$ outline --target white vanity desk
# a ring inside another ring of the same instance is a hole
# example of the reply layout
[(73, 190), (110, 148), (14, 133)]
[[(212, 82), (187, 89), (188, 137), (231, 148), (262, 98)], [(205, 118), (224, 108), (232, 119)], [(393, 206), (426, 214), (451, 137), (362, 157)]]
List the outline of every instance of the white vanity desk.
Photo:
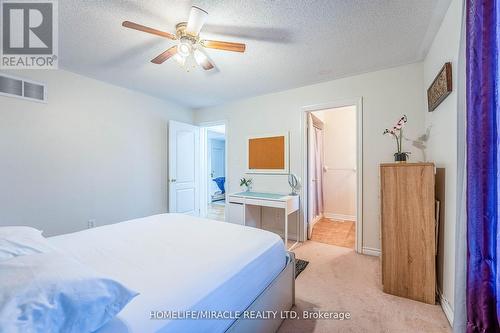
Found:
[[(262, 228), (262, 207), (266, 207), (281, 208), (285, 210), (284, 229), (284, 243), (286, 248), (288, 245), (288, 218), (290, 214), (299, 210), (299, 195), (295, 196), (271, 193), (249, 192), (232, 193), (228, 195), (228, 216), (227, 221), (233, 223)], [(291, 250), (298, 244), (298, 234), (295, 243), (288, 249)], [(299, 219), (297, 215), (297, 234), (299, 231)]]

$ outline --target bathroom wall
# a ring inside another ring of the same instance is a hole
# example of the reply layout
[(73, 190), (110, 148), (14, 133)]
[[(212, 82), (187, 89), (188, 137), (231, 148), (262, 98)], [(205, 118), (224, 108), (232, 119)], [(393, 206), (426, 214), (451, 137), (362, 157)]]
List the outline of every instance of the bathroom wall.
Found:
[(338, 220), (356, 220), (356, 109), (354, 105), (349, 107), (337, 108), (323, 111), (322, 114), (325, 125), (323, 132), (324, 142), (324, 169), (323, 180), (324, 202), (324, 216)]

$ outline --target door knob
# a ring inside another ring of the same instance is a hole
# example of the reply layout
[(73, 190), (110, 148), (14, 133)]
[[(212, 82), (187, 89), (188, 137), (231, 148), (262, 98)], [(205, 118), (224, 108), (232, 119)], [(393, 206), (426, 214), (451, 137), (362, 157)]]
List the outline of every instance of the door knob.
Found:
[(171, 179), (170, 182), (172, 183), (176, 182), (176, 179)]

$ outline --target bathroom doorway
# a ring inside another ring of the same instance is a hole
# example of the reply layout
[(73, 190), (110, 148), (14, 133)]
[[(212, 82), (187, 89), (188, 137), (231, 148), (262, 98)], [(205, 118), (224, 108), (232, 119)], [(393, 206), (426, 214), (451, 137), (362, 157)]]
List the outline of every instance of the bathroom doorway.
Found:
[(306, 112), (307, 136), (306, 152), (307, 172), (305, 179), (307, 179), (307, 235), (311, 240), (332, 245), (354, 249), (358, 252), (362, 252), (361, 241), (362, 236), (361, 217), (361, 176), (359, 172), (361, 163), (361, 152), (360, 113), (358, 103), (345, 104), (315, 107)]

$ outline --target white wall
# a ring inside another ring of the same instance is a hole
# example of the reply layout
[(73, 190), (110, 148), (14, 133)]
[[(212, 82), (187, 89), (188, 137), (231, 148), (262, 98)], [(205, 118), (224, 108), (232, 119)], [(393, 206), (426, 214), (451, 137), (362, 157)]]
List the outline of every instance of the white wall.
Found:
[(445, 194), (444, 218), (441, 230), (438, 261), (438, 287), (449, 304), (453, 306), (454, 291), (455, 235), (456, 213), (457, 163), (457, 73), (461, 28), (463, 0), (453, 0), (449, 8), (440, 28), (424, 61), (424, 91), (428, 88), (439, 71), (446, 62), (452, 62), (453, 84), (453, 91), (434, 112), (425, 112), (425, 124), (427, 128), (431, 127), (430, 138), (428, 144), (428, 159), (436, 163), (437, 168), (444, 168), (445, 174)]
[(86, 229), (88, 219), (95, 219), (98, 225), (115, 222), (167, 211), (166, 173), (167, 135), (167, 119), (173, 119), (191, 123), (193, 119), (192, 111), (188, 111), (168, 102), (61, 70), (8, 71), (7, 73), (48, 83), (48, 103), (44, 104), (0, 96), (0, 225), (29, 225), (45, 230), (46, 236)]
[(324, 164), (327, 169), (323, 178), (324, 204), (324, 215), (327, 217), (350, 220), (355, 220), (356, 216), (356, 162), (357, 153), (356, 140), (357, 133), (356, 112), (356, 106), (351, 106), (347, 107), (337, 108), (321, 112), (322, 114), (325, 126), (323, 131), (324, 139)]
[[(302, 176), (302, 156), (301, 125), (302, 107), (345, 99), (363, 97), (363, 133), (364, 165), (363, 176), (364, 180), (363, 207), (364, 222), (363, 229), (363, 246), (376, 249), (380, 249), (379, 184), (379, 163), (393, 161), (394, 145), (390, 138), (382, 136), (383, 129), (394, 124), (402, 114), (407, 114), (409, 121), (406, 133), (410, 137), (418, 136), (424, 127), (423, 92), (423, 72), (422, 63), (418, 63), (355, 76), (243, 100), (220, 106), (195, 111), (195, 122), (203, 122), (227, 119), (228, 192), (234, 192), (239, 190), (238, 180), (245, 175), (246, 153), (246, 141), (248, 136), (290, 131), (290, 164), (291, 172)], [(286, 193), (290, 192), (286, 175), (252, 175), (255, 190)], [(421, 159), (419, 152), (407, 147), (412, 153), (412, 159)], [(276, 219), (277, 212), (269, 212), (266, 216), (271, 219)], [(291, 217), (290, 230), (294, 228), (295, 220)]]

